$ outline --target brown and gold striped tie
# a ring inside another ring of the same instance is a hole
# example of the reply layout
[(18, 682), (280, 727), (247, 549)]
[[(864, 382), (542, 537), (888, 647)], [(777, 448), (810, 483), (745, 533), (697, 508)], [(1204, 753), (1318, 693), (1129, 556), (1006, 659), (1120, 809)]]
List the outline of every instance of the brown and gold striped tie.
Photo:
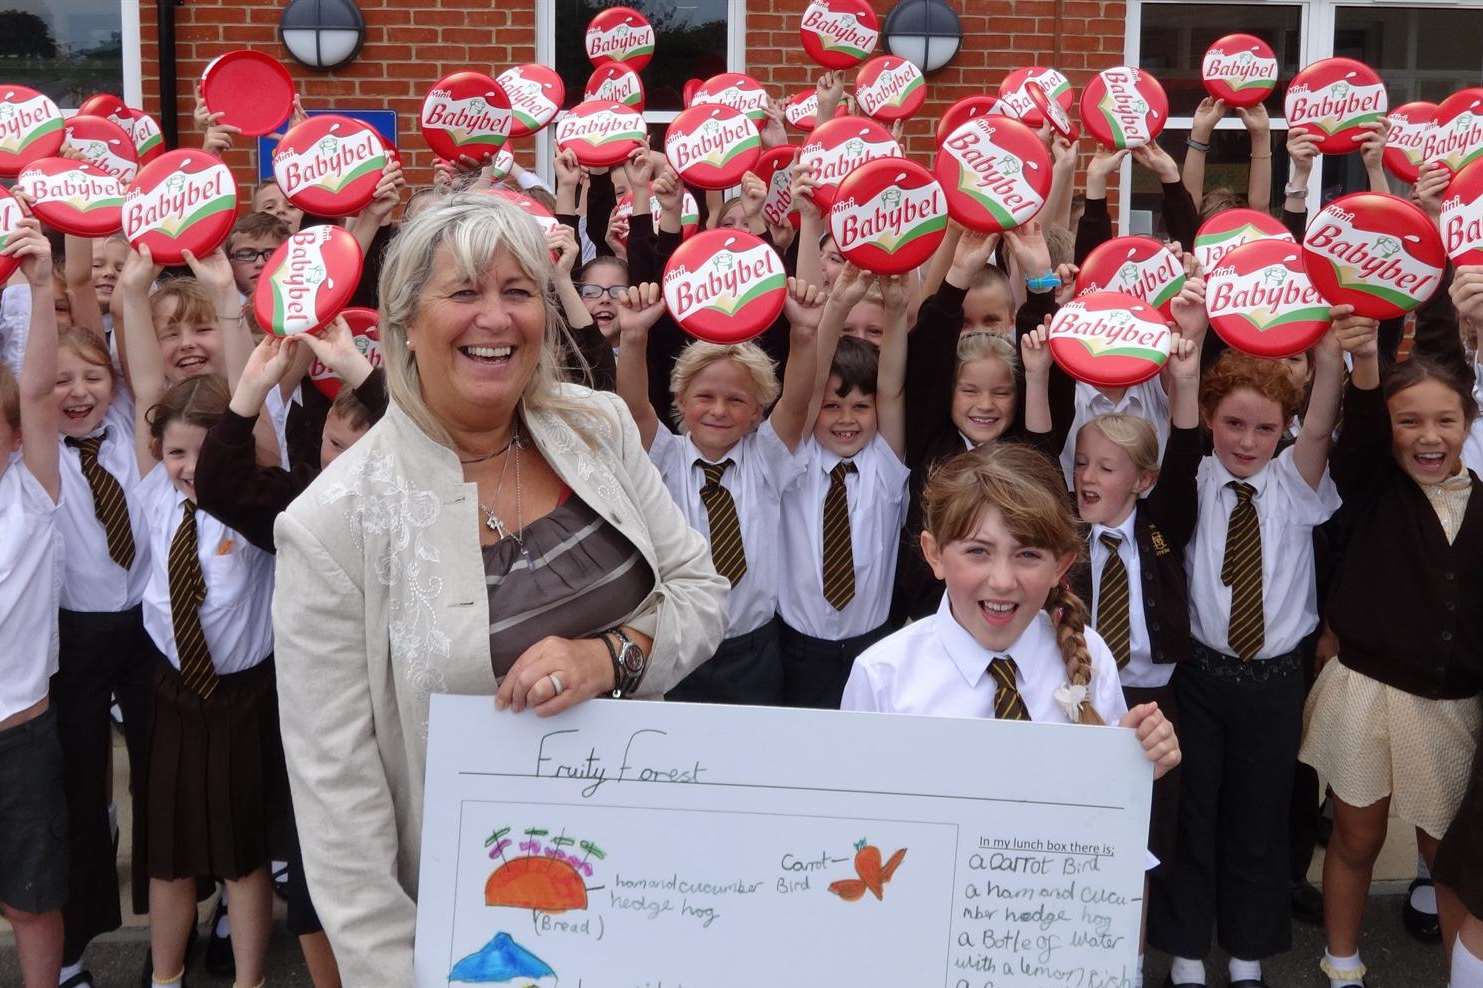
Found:
[(1012, 657), (1002, 656), (991, 659), (988, 669), (989, 674), (995, 685), (995, 718), (1002, 720), (1030, 721), (1031, 719), (1017, 684), (1017, 665)]
[(1255, 488), (1250, 484), (1234, 481), (1225, 485), (1234, 491), (1238, 501), (1231, 511), (1221, 575), (1221, 582), (1232, 590), (1228, 636), (1229, 646), (1243, 662), (1253, 659), (1264, 646), (1264, 618), (1262, 592), (1263, 557), (1258, 515), (1253, 499)]
[(93, 496), (95, 515), (105, 531), (110, 558), (124, 570), (131, 569), (136, 557), (136, 547), (130, 523), (128, 504), (123, 490), (115, 476), (100, 464), (98, 458), (101, 446), (107, 434), (78, 440), (70, 437), (65, 440), (68, 446), (78, 450), (81, 470)]
[(1131, 639), (1130, 628), (1130, 592), (1127, 569), (1118, 551), (1124, 539), (1115, 533), (1103, 532), (1098, 539), (1109, 553), (1102, 570), (1098, 592), (1095, 630), (1102, 637), (1114, 656), (1119, 669), (1124, 668), (1130, 660)]
[(702, 469), (705, 479), (700, 495), (707, 512), (713, 563), (718, 573), (727, 579), (733, 587), (746, 575), (747, 567), (739, 520), (732, 494), (720, 484), (724, 472), (734, 464), (730, 458), (716, 465), (697, 459), (694, 464)]
[(199, 608), (206, 596), (207, 590), (198, 555), (198, 544), (194, 501), (186, 500), (183, 504), (183, 516), (171, 542), (168, 560), (168, 573), (172, 620), (181, 676), (186, 686), (204, 698), (209, 698), (216, 686), (218, 679), (199, 618)]
[(842, 610), (855, 596), (854, 566), (847, 490), (845, 480), (847, 474), (858, 472), (856, 466), (850, 461), (841, 461), (829, 472), (830, 481), (823, 505), (822, 548), (822, 573), (824, 598), (836, 610)]

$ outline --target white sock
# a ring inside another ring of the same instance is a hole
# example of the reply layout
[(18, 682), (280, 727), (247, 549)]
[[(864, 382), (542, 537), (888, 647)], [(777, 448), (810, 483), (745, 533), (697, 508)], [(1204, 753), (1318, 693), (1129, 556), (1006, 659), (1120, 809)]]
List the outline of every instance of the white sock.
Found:
[(229, 905), (227, 902), (227, 889), (223, 887), (221, 895), (221, 899), (223, 907), (215, 927), (214, 936), (218, 938), (226, 938), (230, 937), (230, 920), (228, 912)]
[(1431, 874), (1423, 856), (1419, 853), (1417, 854), (1416, 877), (1420, 879), (1431, 879)]
[[(1325, 973), (1329, 978), (1331, 988), (1342, 988), (1342, 986), (1361, 986), (1364, 968), (1358, 951), (1350, 956), (1339, 957), (1334, 955), (1326, 949), (1324, 956), (1324, 965)], [(1356, 977), (1336, 977), (1331, 973), (1336, 971), (1351, 972), (1358, 972)]]
[(1452, 988), (1483, 988), (1483, 959), (1470, 952), (1459, 937), (1454, 943), (1450, 975)]
[(62, 967), (59, 972), (59, 985), (65, 982), (72, 977), (81, 972), (82, 968), (82, 963), (80, 959), (78, 962), (73, 964)]
[(1232, 982), (1247, 980), (1259, 981), (1261, 977), (1261, 961), (1243, 960), (1233, 957), (1229, 960), (1229, 977)]
[(1172, 957), (1171, 962), (1170, 979), (1175, 984), (1188, 984), (1203, 985), (1207, 983), (1203, 960), (1178, 957)]
[(1434, 886), (1429, 884), (1417, 886), (1410, 894), (1410, 905), (1419, 912), (1435, 916), (1437, 912), (1436, 898)]

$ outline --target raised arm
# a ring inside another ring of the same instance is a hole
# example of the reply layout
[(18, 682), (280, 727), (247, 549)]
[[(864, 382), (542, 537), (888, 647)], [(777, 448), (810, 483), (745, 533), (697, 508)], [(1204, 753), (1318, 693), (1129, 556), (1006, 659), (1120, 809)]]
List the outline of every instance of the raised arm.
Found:
[(1215, 127), (1226, 111), (1226, 105), (1223, 100), (1213, 99), (1207, 96), (1201, 100), (1194, 113), (1183, 166), (1183, 182), (1198, 211), (1202, 206), (1206, 158)]
[(1383, 165), (1383, 153), (1391, 127), (1389, 119), (1383, 116), (1380, 120), (1362, 125), (1363, 134), (1357, 135), (1356, 139), (1360, 145), (1361, 158), (1364, 164), (1370, 191), (1388, 193), (1390, 189), (1387, 175)]
[(1075, 182), (1075, 175), (1078, 156), (1076, 145), (1060, 134), (1052, 134), (1050, 146), (1053, 162), (1051, 189), (1039, 218), (1048, 225), (1054, 225), (1069, 231)]
[(28, 216), (22, 219), (1, 253), (20, 260), (22, 273), (30, 286), (31, 316), (19, 381), (22, 453), (24, 463), (55, 504), (60, 498), (59, 454), (57, 441), (59, 412), (55, 394), (57, 375), (57, 333), (51, 248), (35, 217)]
[(1086, 169), (1085, 204), (1083, 214), (1077, 228), (1074, 252), (1074, 262), (1079, 265), (1091, 251), (1112, 237), (1112, 223), (1108, 206), (1108, 178), (1120, 167), (1123, 160), (1130, 152), (1126, 149), (1110, 152), (1100, 148), (1094, 154)]
[(781, 396), (768, 417), (774, 431), (790, 452), (796, 451), (811, 417), (811, 410), (819, 364), (817, 338), (822, 312), (822, 299), (805, 291), (801, 299), (796, 291), (791, 290), (785, 303), (785, 314), (790, 326), (789, 346)]
[(376, 187), (372, 201), (358, 214), (346, 221), (346, 228), (357, 241), (364, 256), (369, 256), (376, 235), (400, 206), (402, 191), (406, 184), (402, 169), (395, 159), (389, 158)]
[(1369, 324), (1378, 329), (1378, 323), (1355, 316), (1350, 306), (1337, 306), (1330, 310), (1335, 323), (1314, 349), (1315, 371), (1307, 410), (1293, 450), (1294, 462), (1306, 482), (1315, 490), (1319, 488), (1327, 466), (1332, 437), (1336, 427), (1345, 367), (1337, 327), (1344, 326), (1346, 331), (1357, 324)]
[(188, 251), (183, 252), (186, 261), (195, 276), (212, 299), (223, 334), (223, 354), (228, 387), (233, 389), (254, 347), (252, 337), (243, 317), (243, 304), (237, 291), (229, 260), (219, 247), (203, 258), (198, 258)]
[(567, 330), (572, 344), (595, 388), (612, 391), (617, 374), (612, 347), (596, 325), (595, 321), (584, 305), (571, 277), (571, 271), (580, 253), (576, 236), (568, 226), (557, 225), (546, 232), (547, 246), (557, 257), (553, 281), (565, 317)]
[(797, 256), (796, 278), (805, 284), (824, 286), (820, 243), (826, 231), (823, 217), (812, 196), (815, 186), (813, 165), (799, 162), (794, 165), (790, 193), (792, 201), (800, 216), (799, 245)]
[(149, 292), (161, 269), (154, 261), (146, 245), (138, 251), (131, 250), (114, 292), (114, 300), (118, 305), (122, 319), (115, 321), (116, 333), (120, 325), (126, 325), (121, 352), (126, 354), (126, 367), (130, 385), (134, 395), (134, 429), (135, 447), (141, 474), (147, 474), (155, 464), (151, 435), (146, 416), (150, 408), (157, 403), (165, 388), (163, 359), (148, 297)]
[(1284, 190), (1283, 211), (1283, 222), (1290, 232), (1300, 243), (1306, 231), (1308, 188), (1313, 167), (1318, 154), (1318, 140), (1316, 135), (1305, 130), (1290, 130), (1287, 139), (1287, 151), (1289, 162), (1289, 178)]
[(620, 302), (618, 316), (620, 339), (616, 370), (617, 392), (628, 408), (637, 426), (645, 450), (649, 449), (659, 428), (663, 427), (650, 400), (647, 355), (649, 330), (664, 313), (665, 305), (659, 285), (650, 282), (629, 287)]
[(882, 278), (880, 282), (885, 303), (885, 322), (878, 360), (876, 399), (878, 430), (899, 460), (905, 460), (905, 386), (908, 330), (907, 323), (908, 290), (901, 276)]
[(273, 522), (304, 486), (278, 465), (262, 466), (256, 462), (253, 429), (268, 394), (289, 371), (297, 349), (308, 350), (299, 337), (281, 338), (269, 334), (254, 349), (231, 396), (228, 412), (209, 429), (201, 448), (195, 474), (196, 501), (200, 508), (245, 536), (254, 546), (273, 553)]
[[(1269, 210), (1271, 197), (1272, 165), (1272, 152), (1269, 116), (1263, 104), (1258, 103), (1254, 107), (1236, 109), (1246, 128), (1251, 142), (1250, 163), (1248, 179), (1247, 202), (1249, 207), (1264, 213)], [(1192, 248), (1192, 244), (1186, 244), (1186, 248)]]
[(73, 323), (92, 330), (102, 336), (103, 332), (102, 311), (92, 279), (93, 243), (92, 239), (70, 235), (65, 236), (64, 255), (64, 277)]

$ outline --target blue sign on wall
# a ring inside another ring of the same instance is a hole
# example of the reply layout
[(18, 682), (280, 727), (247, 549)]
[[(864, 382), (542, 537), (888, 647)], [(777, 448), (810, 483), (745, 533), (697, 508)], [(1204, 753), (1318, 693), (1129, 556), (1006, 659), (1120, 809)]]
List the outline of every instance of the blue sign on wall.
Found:
[[(387, 140), (395, 146), (397, 142), (397, 115), (395, 111), (382, 109), (361, 110), (331, 108), (319, 110), (307, 110), (309, 117), (332, 114), (359, 120), (372, 126)], [(266, 182), (273, 178), (272, 156), (278, 142), (276, 138), (261, 135), (257, 140), (258, 162), (258, 182)], [(285, 130), (289, 122), (285, 122), (278, 132)]]

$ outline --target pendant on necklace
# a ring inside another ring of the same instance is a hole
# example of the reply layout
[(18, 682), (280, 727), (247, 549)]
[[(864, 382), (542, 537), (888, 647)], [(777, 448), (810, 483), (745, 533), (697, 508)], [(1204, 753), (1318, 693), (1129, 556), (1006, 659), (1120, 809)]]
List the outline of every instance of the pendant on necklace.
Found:
[(505, 527), (495, 514), (491, 512), (486, 518), (485, 523), (488, 529), (496, 533), (499, 539), (503, 539), (508, 536)]

